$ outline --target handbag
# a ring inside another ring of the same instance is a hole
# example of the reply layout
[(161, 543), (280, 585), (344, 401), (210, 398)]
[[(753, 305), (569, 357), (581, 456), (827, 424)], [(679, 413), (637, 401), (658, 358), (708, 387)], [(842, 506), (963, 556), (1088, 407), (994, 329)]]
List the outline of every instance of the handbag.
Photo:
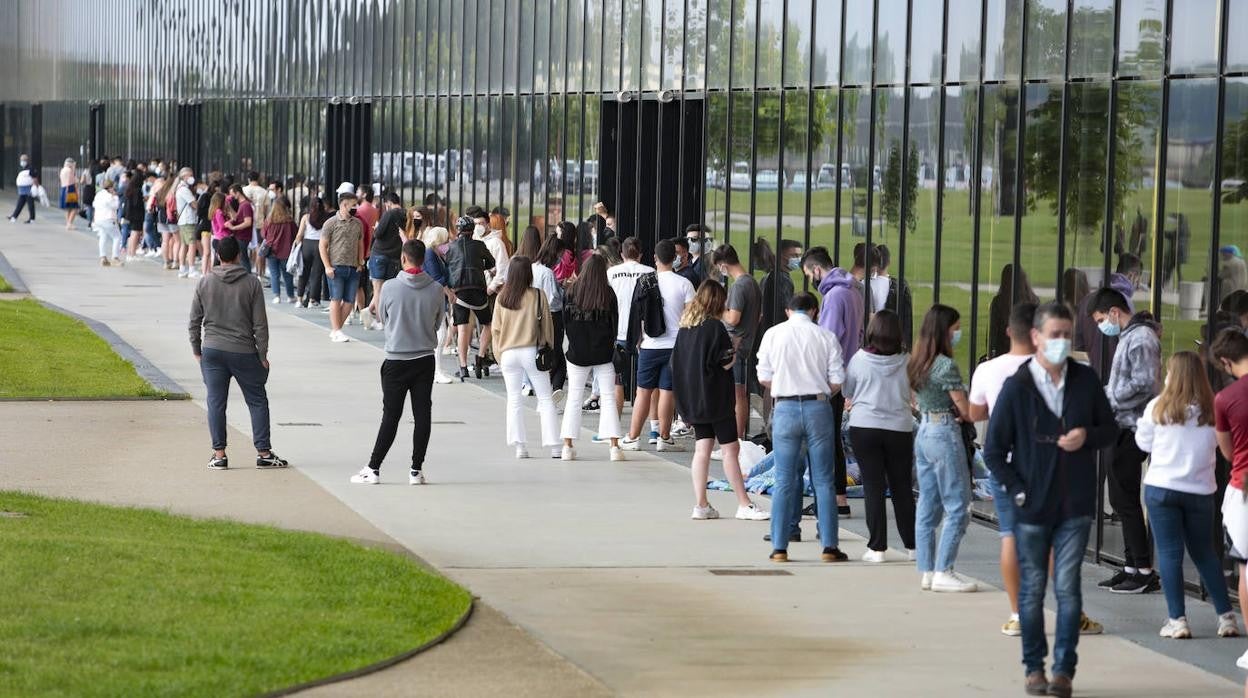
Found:
[(539, 371), (548, 372), (554, 369), (555, 360), (553, 348), (541, 345), (541, 328), (542, 322), (541, 301), (543, 292), (538, 290), (539, 298), (537, 305), (536, 314), (539, 338), (536, 347), (537, 351), (535, 361), (536, 367)]
[(263, 258), (268, 258), (272, 252), (272, 248), (268, 241), (262, 241), (258, 247), (257, 252), (258, 257)]

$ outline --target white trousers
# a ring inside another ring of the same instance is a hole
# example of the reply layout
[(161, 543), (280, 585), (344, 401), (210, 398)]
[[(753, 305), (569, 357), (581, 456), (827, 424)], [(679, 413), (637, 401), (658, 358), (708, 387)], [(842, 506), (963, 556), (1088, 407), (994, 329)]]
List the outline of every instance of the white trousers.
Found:
[(104, 258), (118, 258), (120, 254), (120, 230), (118, 224), (114, 221), (104, 221), (94, 225), (95, 230), (99, 239), (99, 257)]
[(553, 399), (549, 373), (536, 370), (536, 347), (508, 349), (498, 357), (507, 392), (506, 434), (509, 445), (521, 445), (527, 442), (522, 395), (522, 387), (526, 381), (534, 390), (537, 395), (543, 445), (552, 447), (561, 444), (558, 433), (559, 427), (555, 405)]
[(580, 366), (570, 362), (566, 365), (568, 372), (567, 387), (568, 392), (562, 424), (562, 437), (566, 439), (579, 439), (582, 422), (582, 411), (581, 406), (588, 379), (593, 376), (595, 388), (600, 396), (599, 423), (598, 435), (602, 439), (618, 438), (622, 436), (619, 415), (617, 411), (615, 396), (615, 368), (611, 363), (595, 366)]

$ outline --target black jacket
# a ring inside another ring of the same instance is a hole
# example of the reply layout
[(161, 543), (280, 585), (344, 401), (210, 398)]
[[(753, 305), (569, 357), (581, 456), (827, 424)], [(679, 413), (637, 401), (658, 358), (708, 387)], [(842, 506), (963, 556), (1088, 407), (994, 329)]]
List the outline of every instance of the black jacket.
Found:
[[(1017, 373), (1005, 382), (992, 413), (984, 446), (985, 463), (1012, 498), (1021, 491), (1026, 494), (1025, 505), (1018, 510), (1019, 519), (1025, 523), (1040, 524), (1054, 523), (1078, 516), (1092, 516), (1095, 511), (1098, 480), (1096, 461), (1098, 451), (1114, 442), (1119, 430), (1112, 410), (1097, 375), (1091, 369), (1068, 358), (1061, 420), (1049, 410), (1031, 375), (1030, 360), (1021, 365)], [(1076, 428), (1086, 429), (1085, 444), (1076, 452), (1066, 452), (1050, 441), (1056, 436)]]
[(688, 424), (709, 424), (735, 418), (735, 404), (734, 381), (731, 369), (723, 368), (725, 364), (730, 364), (734, 356), (732, 341), (722, 322), (716, 319), (708, 319), (695, 328), (680, 328), (671, 360), (673, 388), (679, 413)]
[(449, 245), (446, 256), (446, 262), (449, 285), (455, 291), (470, 289), (486, 290), (487, 286), (485, 270), (494, 268), (496, 263), (483, 241), (473, 239), (470, 234), (464, 233)]
[(618, 329), (618, 311), (613, 293), (609, 309), (583, 310), (577, 307), (571, 298), (565, 303), (563, 311), (564, 330), (568, 340), (568, 346), (565, 356), (567, 361), (578, 366), (596, 366), (611, 363), (614, 353), (615, 341)]
[(635, 350), (643, 340), (643, 334), (652, 337), (661, 337), (667, 332), (663, 301), (658, 285), (657, 274), (652, 272), (645, 274), (638, 278), (631, 301), (629, 320), (626, 336), (626, 346)]

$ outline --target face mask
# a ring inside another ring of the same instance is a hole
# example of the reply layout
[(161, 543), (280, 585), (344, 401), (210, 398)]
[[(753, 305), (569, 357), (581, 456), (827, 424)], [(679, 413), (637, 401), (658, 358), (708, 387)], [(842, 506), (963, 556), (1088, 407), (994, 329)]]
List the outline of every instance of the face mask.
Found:
[(678, 271), (684, 267), (684, 261), (682, 257), (678, 256), (674, 259), (673, 266), (673, 270)]
[(475, 236), (483, 236), (486, 231), (485, 227), (479, 224), (475, 226), (473, 231)]
[(1098, 330), (1108, 337), (1116, 337), (1121, 333), (1121, 329), (1118, 324), (1107, 318), (1099, 323), (1098, 324)]
[(729, 271), (728, 267), (724, 266), (720, 266), (716, 268), (718, 272), (721, 277), (729, 277)]
[(953, 332), (951, 339), (951, 346), (956, 347), (960, 341), (962, 334), (962, 330), (958, 329)]
[(195, 183), (195, 178), (192, 176), (188, 176), (185, 181), (188, 186), (193, 186)]
[(273, 191), (269, 191), (268, 194), (268, 199), (269, 201), (273, 201), (277, 198), (277, 194)]
[(357, 212), (357, 207), (353, 207), (349, 209), (349, 215), (353, 217), (356, 216)]
[(796, 258), (792, 258), (788, 260), (787, 267), (789, 271), (795, 271), (799, 270), (800, 266), (800, 259)]
[(23, 168), (29, 167), (28, 166), (29, 162), (25, 160), (21, 160), (19, 164)]
[(1044, 358), (1049, 364), (1056, 365), (1064, 363), (1070, 355), (1071, 347), (1071, 340), (1063, 338), (1052, 338), (1046, 340), (1043, 352)]

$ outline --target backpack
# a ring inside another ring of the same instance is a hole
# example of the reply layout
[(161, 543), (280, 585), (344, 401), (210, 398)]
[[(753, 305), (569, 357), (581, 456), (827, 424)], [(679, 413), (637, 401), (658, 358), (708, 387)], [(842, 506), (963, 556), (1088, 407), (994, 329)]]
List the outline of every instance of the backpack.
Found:
[(635, 286), (630, 306), (629, 324), (626, 336), (627, 345), (631, 347), (639, 345), (643, 334), (652, 338), (658, 338), (667, 334), (666, 318), (656, 273), (650, 272), (639, 277)]
[(165, 202), (166, 219), (169, 224), (177, 224), (178, 216), (176, 193), (174, 195), (167, 198)]

